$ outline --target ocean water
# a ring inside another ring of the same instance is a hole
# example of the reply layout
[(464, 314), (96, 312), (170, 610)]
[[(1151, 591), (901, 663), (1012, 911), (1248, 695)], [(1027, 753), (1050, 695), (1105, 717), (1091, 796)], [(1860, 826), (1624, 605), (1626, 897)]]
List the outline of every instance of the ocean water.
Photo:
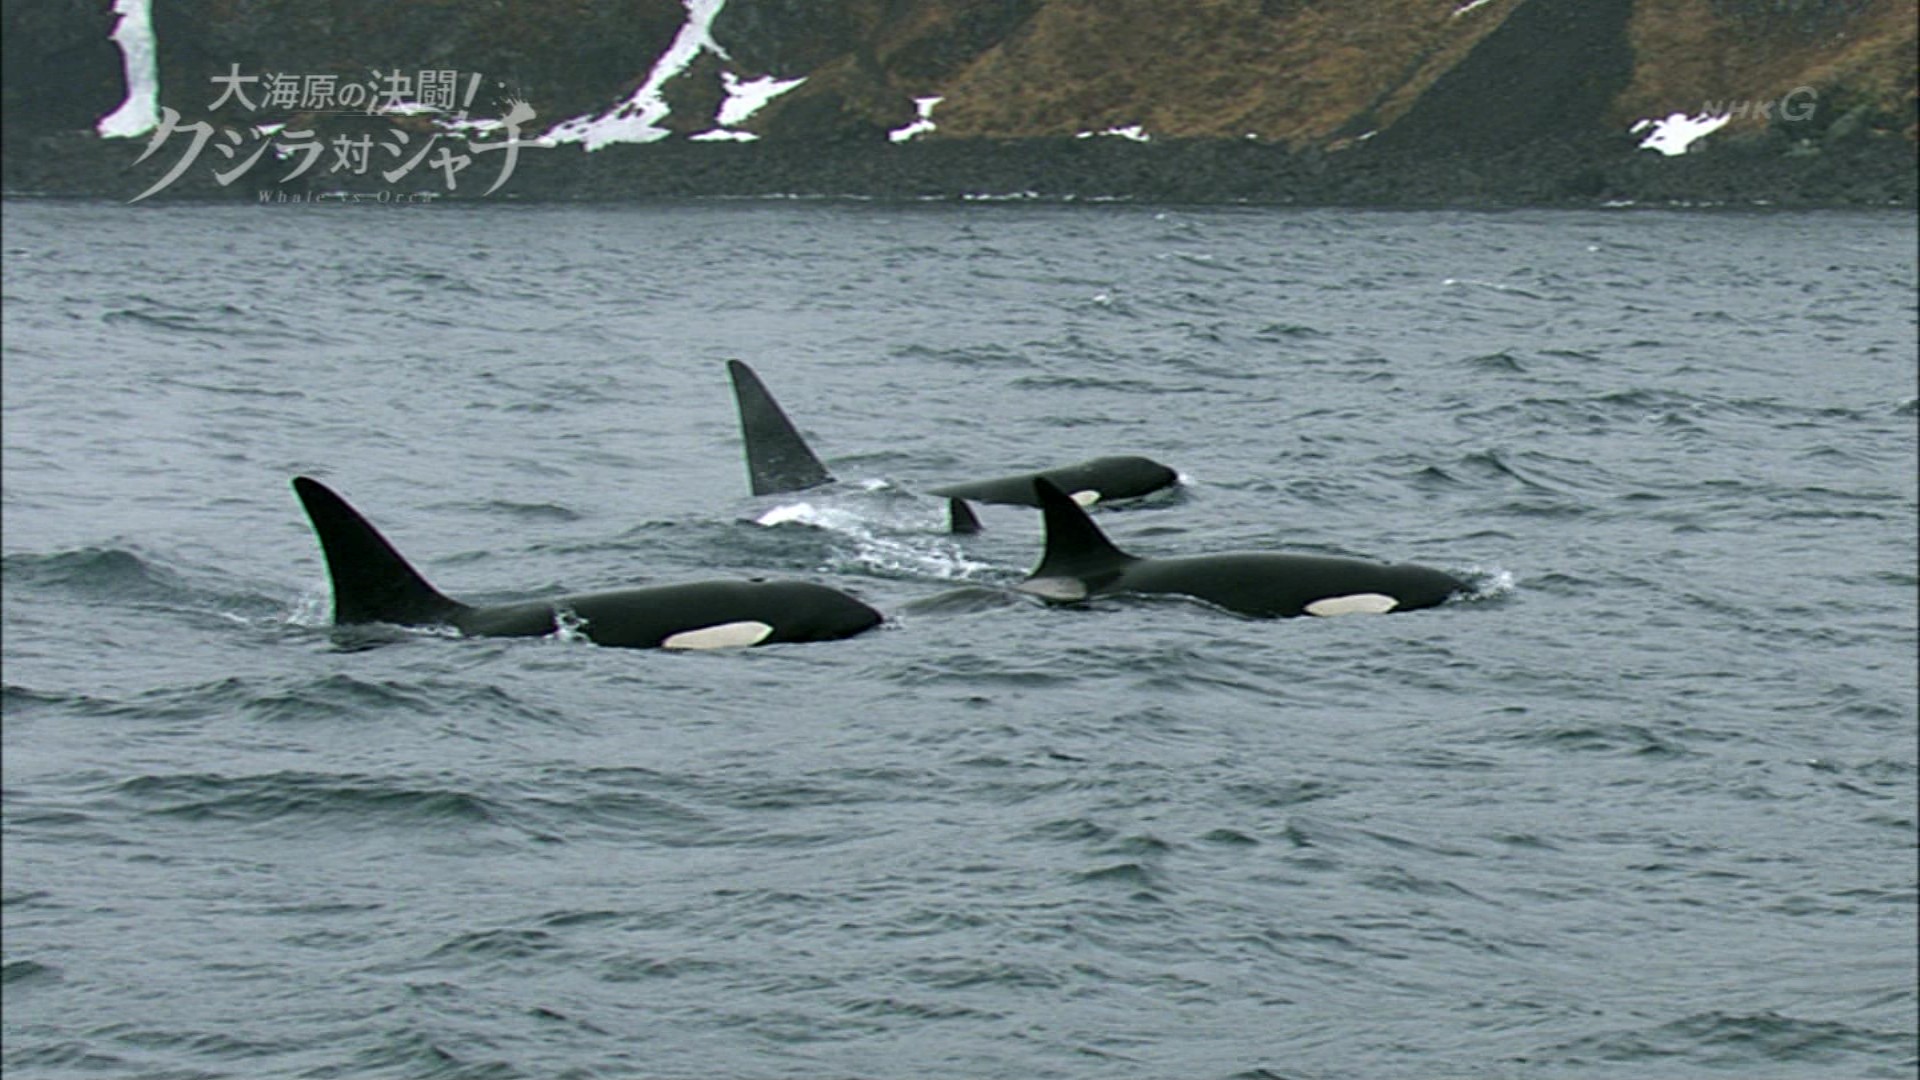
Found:
[[(13, 200), (4, 219), (4, 1059), (9, 1078), (1005, 1078), (1910, 1077), (1916, 1074), (1916, 225), (1910, 214), (1639, 211), (1467, 213), (775, 201), (603, 207), (139, 206)], [(839, 585), (889, 613), (886, 626), (850, 641), (694, 654), (331, 629), (325, 567), (287, 480), (304, 472), (333, 484), (446, 592), (483, 601), (713, 577), (784, 575)], [(1409, 614), (1257, 622), (1166, 597), (1051, 608), (1007, 595), (1040, 553), (1032, 511), (984, 507), (985, 533), (953, 538), (925, 488), (1109, 453), (1148, 453), (1183, 472), (1181, 489), (1096, 515), (1117, 544), (1147, 556), (1265, 548), (1421, 561), (1469, 578), (1472, 596)], [(723, 359), (753, 362), (843, 483), (799, 496), (749, 497)]]

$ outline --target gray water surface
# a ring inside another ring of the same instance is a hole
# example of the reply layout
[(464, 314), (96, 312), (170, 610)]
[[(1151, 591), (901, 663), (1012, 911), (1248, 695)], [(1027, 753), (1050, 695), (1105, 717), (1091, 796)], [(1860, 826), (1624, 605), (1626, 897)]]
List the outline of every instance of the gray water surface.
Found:
[[(4, 1064), (9, 1077), (1371, 1077), (1913, 1077), (1916, 1069), (1916, 223), (1906, 213), (1428, 213), (777, 202), (604, 207), (148, 206), (8, 202), (4, 224)], [(687, 655), (402, 632), (336, 637), (318, 548), (286, 481), (307, 472), (340, 489), (446, 592), (481, 601), (722, 576), (795, 576), (847, 588), (890, 614), (889, 625), (852, 641)], [(948, 537), (931, 486), (1108, 454), (1147, 453), (1181, 470), (1185, 487), (1096, 517), (1120, 546), (1147, 556), (1265, 548), (1423, 561), (1470, 579), (1472, 597), (1405, 615), (1259, 622), (1164, 597), (1055, 608), (1001, 596), (1039, 557), (1037, 515), (990, 506), (980, 537)], [(844, 483), (828, 491), (749, 498), (723, 359), (753, 362)]]

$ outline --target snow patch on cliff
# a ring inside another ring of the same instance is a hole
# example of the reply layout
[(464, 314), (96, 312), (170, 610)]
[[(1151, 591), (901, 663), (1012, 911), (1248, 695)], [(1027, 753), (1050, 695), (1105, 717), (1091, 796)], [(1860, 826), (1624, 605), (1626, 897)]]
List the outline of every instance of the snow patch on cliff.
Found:
[(770, 76), (744, 81), (730, 72), (722, 72), (721, 77), (727, 96), (719, 108), (716, 116), (719, 126), (711, 130), (690, 136), (692, 141), (728, 141), (745, 142), (758, 140), (758, 135), (736, 129), (773, 99), (797, 87), (806, 81), (804, 77), (791, 80), (783, 80)]
[(110, 138), (136, 137), (146, 134), (158, 125), (158, 87), (157, 54), (151, 19), (150, 0), (115, 0), (114, 11), (121, 16), (110, 37), (121, 48), (128, 94), (117, 110), (99, 120), (96, 129), (100, 136)]
[[(661, 92), (672, 80), (683, 74), (705, 52), (727, 61), (732, 58), (713, 36), (712, 27), (727, 0), (683, 0), (688, 20), (654, 66), (645, 82), (621, 103), (602, 113), (581, 115), (552, 126), (541, 139), (544, 144), (581, 143), (589, 152), (614, 143), (651, 143), (668, 137), (672, 133), (661, 124), (671, 111)], [(772, 100), (802, 84), (805, 78), (785, 80), (770, 76), (744, 81), (729, 71), (721, 74), (727, 97), (718, 110), (716, 128), (689, 137), (697, 141), (751, 141), (759, 137), (752, 133), (734, 130)]]
[(908, 125), (890, 132), (889, 139), (895, 143), (903, 143), (923, 134), (936, 130), (936, 126), (931, 117), (933, 109), (945, 99), (941, 96), (919, 97), (914, 99), (917, 111), (917, 119)]
[(736, 127), (750, 118), (772, 100), (806, 82), (805, 77), (789, 80), (783, 80), (770, 76), (744, 82), (728, 71), (722, 74), (723, 85), (728, 96), (718, 110), (717, 120), (721, 127)]
[(1137, 142), (1151, 142), (1151, 137), (1141, 125), (1136, 124), (1123, 127), (1112, 127), (1099, 132), (1091, 131), (1084, 131), (1076, 134), (1076, 138), (1085, 139), (1096, 137), (1117, 137)]
[(683, 0), (689, 17), (665, 53), (657, 60), (646, 81), (625, 101), (602, 114), (579, 116), (556, 124), (542, 137), (555, 143), (582, 143), (588, 152), (616, 142), (650, 143), (667, 137), (671, 132), (660, 125), (670, 111), (661, 93), (666, 84), (681, 74), (705, 51), (726, 59), (730, 57), (712, 36), (712, 25), (727, 0)]
[(1661, 120), (1641, 119), (1629, 129), (1632, 134), (1646, 133), (1640, 144), (1640, 149), (1653, 149), (1668, 156), (1684, 154), (1696, 140), (1721, 128), (1731, 120), (1731, 113), (1717, 115), (1703, 113), (1693, 116), (1676, 112)]

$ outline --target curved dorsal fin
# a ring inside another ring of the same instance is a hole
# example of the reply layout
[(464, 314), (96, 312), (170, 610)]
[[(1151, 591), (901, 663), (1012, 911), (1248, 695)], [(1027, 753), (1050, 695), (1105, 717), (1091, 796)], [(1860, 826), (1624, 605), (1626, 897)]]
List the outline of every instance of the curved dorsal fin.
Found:
[(982, 531), (982, 524), (966, 500), (955, 498), (949, 498), (949, 511), (950, 533), (958, 535), (973, 535)]
[(1078, 504), (1051, 481), (1037, 476), (1033, 482), (1036, 495), (1044, 514), (1045, 548), (1041, 562), (1028, 578), (1029, 582), (1050, 579), (1074, 579), (1084, 582), (1105, 577), (1135, 559), (1113, 545)]
[(408, 564), (373, 526), (331, 489), (308, 477), (297, 477), (291, 482), (313, 525), (326, 558), (332, 583), (335, 623), (341, 625), (376, 622), (404, 625), (441, 624), (466, 607), (442, 595)]
[(813, 453), (755, 373), (745, 362), (735, 359), (726, 361), (735, 392), (753, 495), (763, 495), (803, 490), (831, 481), (833, 477)]

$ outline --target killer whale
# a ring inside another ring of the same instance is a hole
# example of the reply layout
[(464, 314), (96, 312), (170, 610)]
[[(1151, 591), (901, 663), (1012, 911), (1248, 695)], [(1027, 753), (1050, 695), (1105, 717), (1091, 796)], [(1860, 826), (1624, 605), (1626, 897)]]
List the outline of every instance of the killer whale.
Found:
[(519, 637), (548, 635), (566, 626), (599, 645), (642, 648), (694, 649), (830, 640), (853, 636), (882, 622), (880, 613), (850, 595), (822, 585), (800, 581), (706, 581), (627, 589), (500, 605), (472, 606), (446, 597), (425, 580), (369, 522), (327, 486), (304, 476), (291, 481), (318, 537), (331, 576), (336, 626), (376, 623), (450, 627), (467, 636)]
[(1065, 492), (1079, 505), (1090, 506), (1096, 503), (1139, 497), (1176, 484), (1179, 476), (1171, 468), (1144, 456), (1122, 455), (1096, 458), (1088, 461), (1041, 471), (930, 489), (930, 494), (962, 500), (1034, 507), (1042, 506), (1035, 496), (1034, 481), (1043, 479)]
[(728, 360), (727, 367), (734, 389), (743, 437), (752, 493), (757, 496), (806, 490), (832, 481), (833, 477), (810, 448), (754, 371), (740, 360)]
[[(1176, 484), (1179, 476), (1173, 469), (1143, 456), (1107, 456), (1053, 469), (932, 488), (930, 494), (949, 498), (954, 533), (978, 532), (978, 520), (967, 505), (968, 501), (1039, 507), (1033, 488), (1035, 479), (1045, 479), (1068, 492), (1082, 505), (1138, 497)], [(751, 489), (755, 496), (805, 490), (832, 481), (833, 477), (816, 456), (752, 368), (738, 359), (729, 359), (726, 364), (734, 388), (744, 442)]]
[(1017, 589), (1054, 602), (1078, 602), (1096, 595), (1118, 593), (1177, 595), (1199, 599), (1240, 614), (1259, 618), (1403, 611), (1435, 606), (1467, 588), (1463, 582), (1437, 569), (1411, 564), (1385, 564), (1350, 558), (1257, 552), (1167, 558), (1143, 558), (1125, 553), (1113, 545), (1073, 499), (1043, 477), (1034, 481), (1035, 495), (1044, 513), (1045, 547), (1041, 562)]

